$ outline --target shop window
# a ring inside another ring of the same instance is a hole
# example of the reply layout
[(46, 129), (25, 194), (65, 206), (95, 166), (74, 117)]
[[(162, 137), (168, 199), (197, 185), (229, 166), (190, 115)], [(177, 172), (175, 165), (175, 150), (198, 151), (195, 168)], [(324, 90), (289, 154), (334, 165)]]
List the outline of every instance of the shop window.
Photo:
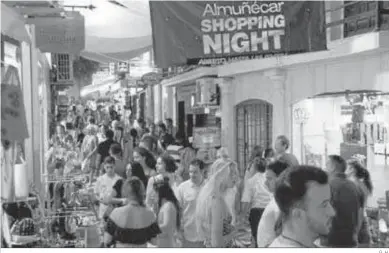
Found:
[(389, 23), (389, 16), (379, 12), (379, 10), (385, 9), (389, 9), (389, 2), (381, 1), (345, 1), (344, 14), (344, 37), (348, 37), (373, 31), (381, 28), (388, 27)]
[(73, 58), (71, 55), (67, 54), (52, 54), (52, 62), (51, 79), (52, 83), (60, 85), (72, 85), (73, 83)]

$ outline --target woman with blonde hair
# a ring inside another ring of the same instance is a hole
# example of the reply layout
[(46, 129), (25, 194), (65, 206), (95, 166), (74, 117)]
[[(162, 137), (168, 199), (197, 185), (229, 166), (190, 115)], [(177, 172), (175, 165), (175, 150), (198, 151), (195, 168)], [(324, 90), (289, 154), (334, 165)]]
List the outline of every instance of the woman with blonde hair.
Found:
[(233, 247), (233, 237), (232, 237), (234, 229), (233, 222), (233, 214), (226, 197), (227, 190), (235, 186), (239, 180), (239, 175), (236, 164), (231, 160), (218, 159), (212, 166), (213, 173), (200, 191), (196, 205), (196, 219), (198, 234), (204, 236), (204, 243), (206, 247), (217, 247), (215, 248), (229, 247)]

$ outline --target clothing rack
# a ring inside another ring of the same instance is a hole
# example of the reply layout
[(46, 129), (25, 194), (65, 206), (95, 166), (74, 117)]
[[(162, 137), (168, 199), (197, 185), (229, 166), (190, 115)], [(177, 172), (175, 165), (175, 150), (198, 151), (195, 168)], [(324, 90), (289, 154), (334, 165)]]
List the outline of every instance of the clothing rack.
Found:
[(46, 218), (47, 219), (62, 218), (77, 217), (81, 216), (86, 217), (93, 217), (96, 215), (92, 212), (78, 212), (80, 213), (74, 212), (68, 212), (70, 213), (59, 215), (47, 215)]
[(87, 179), (84, 180), (86, 181), (82, 181), (78, 179), (68, 179), (66, 180), (50, 180), (45, 182), (48, 183), (68, 183), (77, 182), (86, 183), (87, 181)]
[[(61, 177), (57, 177), (54, 179), (48, 179), (44, 181), (47, 183), (60, 183), (73, 182), (77, 182), (86, 183), (88, 180), (87, 176), (81, 175), (75, 175), (74, 177), (68, 176)], [(43, 173), (42, 177), (48, 178), (52, 175), (44, 174)]]
[(26, 198), (18, 198), (10, 201), (8, 200), (1, 199), (1, 203), (4, 204), (10, 204), (14, 203), (27, 202), (38, 201), (38, 198), (36, 197), (28, 197)]

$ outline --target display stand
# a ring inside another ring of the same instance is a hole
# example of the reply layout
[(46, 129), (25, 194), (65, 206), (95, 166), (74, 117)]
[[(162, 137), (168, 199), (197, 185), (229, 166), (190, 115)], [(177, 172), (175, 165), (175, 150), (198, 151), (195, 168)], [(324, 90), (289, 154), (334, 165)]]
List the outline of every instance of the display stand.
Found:
[[(98, 215), (93, 202), (93, 199), (89, 191), (85, 190), (82, 186), (81, 188), (75, 186), (71, 189), (75, 189), (70, 194), (70, 198), (67, 203), (63, 203), (63, 208), (60, 210), (51, 210), (50, 205), (51, 199), (47, 197), (45, 202), (48, 203), (46, 210), (47, 215), (46, 218), (46, 223), (51, 223), (58, 219), (63, 219), (67, 222), (70, 220), (75, 220), (76, 230), (74, 231), (75, 239), (70, 241), (74, 247), (88, 247), (88, 231), (99, 223)], [(43, 181), (48, 185), (51, 183), (58, 184), (56, 183), (65, 184), (78, 184), (85, 187), (87, 180), (86, 176), (80, 175), (69, 175), (64, 177), (53, 179), (47, 175), (43, 175)], [(51, 235), (51, 241), (57, 241), (55, 247), (71, 247), (66, 244), (66, 240), (57, 239), (56, 233)]]
[(15, 186), (14, 177), (15, 165), (17, 162), (17, 157), (22, 157), (19, 152), (18, 145), (22, 145), (23, 141), (29, 136), (28, 134), (26, 116), (23, 100), (23, 94), (18, 69), (13, 66), (8, 66), (1, 81), (1, 148), (1, 178), (0, 182), (1, 186), (1, 214), (2, 220), (1, 229), (7, 244), (12, 246), (12, 237), (10, 229), (8, 216), (3, 209), (3, 204), (13, 203), (23, 201), (22, 199), (15, 200)]

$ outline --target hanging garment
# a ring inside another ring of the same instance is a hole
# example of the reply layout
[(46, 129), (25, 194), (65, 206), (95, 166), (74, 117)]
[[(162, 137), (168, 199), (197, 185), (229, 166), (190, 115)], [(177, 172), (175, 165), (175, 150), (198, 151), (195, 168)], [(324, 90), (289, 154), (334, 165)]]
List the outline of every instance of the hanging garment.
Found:
[[(4, 205), (0, 205), (1, 225), (2, 223), (1, 229), (2, 241), (4, 238), (4, 242), (8, 245), (11, 245), (11, 238), (10, 225), (8, 216), (5, 211), (4, 211), (2, 207)], [(1, 245), (2, 247), (4, 246), (2, 245)]]
[(15, 156), (16, 154), (14, 145), (12, 145), (6, 149), (5, 149), (3, 143), (0, 148), (1, 158), (1, 184), (1, 198), (5, 200), (9, 200), (14, 198), (13, 189), (13, 168), (14, 162), (16, 157)]

